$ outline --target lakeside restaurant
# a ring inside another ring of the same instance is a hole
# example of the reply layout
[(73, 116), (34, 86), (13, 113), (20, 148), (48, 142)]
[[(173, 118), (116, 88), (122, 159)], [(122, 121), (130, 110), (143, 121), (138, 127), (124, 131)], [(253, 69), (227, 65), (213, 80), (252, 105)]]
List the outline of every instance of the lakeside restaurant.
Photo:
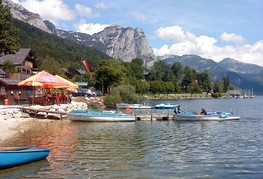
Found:
[(27, 104), (29, 96), (32, 95), (32, 87), (24, 87), (18, 86), (18, 82), (20, 81), (4, 78), (0, 78), (0, 105), (4, 105), (6, 101), (4, 100), (7, 99), (7, 103), (8, 105)]

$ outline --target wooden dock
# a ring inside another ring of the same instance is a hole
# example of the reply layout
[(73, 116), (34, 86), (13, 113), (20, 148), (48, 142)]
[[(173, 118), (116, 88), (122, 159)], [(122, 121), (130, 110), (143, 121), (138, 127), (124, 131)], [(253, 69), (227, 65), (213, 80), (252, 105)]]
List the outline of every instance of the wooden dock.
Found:
[(19, 108), (24, 112), (35, 116), (36, 118), (38, 114), (41, 113), (42, 115), (46, 115), (43, 117), (48, 118), (49, 114), (54, 114), (60, 118), (58, 119), (62, 119), (66, 114), (67, 116), (67, 112), (58, 111), (48, 110), (43, 109), (39, 109), (28, 107), (23, 107)]
[(133, 108), (131, 114), (135, 115), (138, 121), (139, 120), (172, 120), (176, 119), (174, 114), (173, 109), (158, 109), (150, 108), (152, 109), (146, 108)]
[[(159, 110), (152, 108), (133, 108), (129, 114), (135, 115), (137, 120), (148, 120), (152, 121), (157, 120), (174, 120), (174, 113), (172, 109), (163, 109)], [(24, 112), (27, 113), (32, 116), (36, 117), (40, 116), (43, 118), (48, 118), (46, 119), (53, 118), (54, 118), (54, 116), (57, 116), (57, 118), (61, 119), (67, 116), (67, 112), (57, 111), (52, 110), (40, 109), (33, 108), (29, 106), (30, 107), (23, 107), (19, 108)], [(53, 116), (51, 116), (48, 114), (53, 114)], [(118, 110), (124, 112), (126, 111)]]

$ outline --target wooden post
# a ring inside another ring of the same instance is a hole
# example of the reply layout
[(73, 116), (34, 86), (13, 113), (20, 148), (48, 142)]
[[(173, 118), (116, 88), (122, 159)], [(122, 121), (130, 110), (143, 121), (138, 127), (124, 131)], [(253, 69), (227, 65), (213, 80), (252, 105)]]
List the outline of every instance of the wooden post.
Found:
[(151, 122), (153, 119), (153, 109), (151, 109)]

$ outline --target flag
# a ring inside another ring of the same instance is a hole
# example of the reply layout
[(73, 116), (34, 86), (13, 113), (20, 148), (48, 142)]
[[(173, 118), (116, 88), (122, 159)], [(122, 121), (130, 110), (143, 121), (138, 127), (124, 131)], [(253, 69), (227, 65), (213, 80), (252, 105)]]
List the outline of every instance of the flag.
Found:
[(92, 75), (90, 71), (88, 62), (85, 60), (82, 61), (82, 62), (90, 76), (92, 79)]

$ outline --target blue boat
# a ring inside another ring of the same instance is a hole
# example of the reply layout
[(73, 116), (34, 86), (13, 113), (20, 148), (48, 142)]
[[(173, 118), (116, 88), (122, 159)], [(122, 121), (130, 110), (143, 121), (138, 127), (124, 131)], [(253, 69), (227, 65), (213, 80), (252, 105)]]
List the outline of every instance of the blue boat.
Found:
[(113, 110), (73, 110), (67, 114), (68, 119), (72, 121), (85, 122), (132, 122), (136, 121), (136, 117), (135, 115), (131, 115)]
[(30, 163), (38, 161), (45, 159), (49, 155), (50, 149), (33, 146), (26, 146), (28, 147), (23, 147), (15, 148), (0, 150), (0, 169), (2, 169), (14, 167)]
[(175, 120), (182, 121), (218, 121), (235, 120), (239, 120), (240, 118), (241, 117), (236, 114), (234, 114), (227, 112), (208, 112), (206, 113), (208, 114), (204, 115), (197, 114), (190, 112), (186, 113), (181, 113), (175, 114)]

